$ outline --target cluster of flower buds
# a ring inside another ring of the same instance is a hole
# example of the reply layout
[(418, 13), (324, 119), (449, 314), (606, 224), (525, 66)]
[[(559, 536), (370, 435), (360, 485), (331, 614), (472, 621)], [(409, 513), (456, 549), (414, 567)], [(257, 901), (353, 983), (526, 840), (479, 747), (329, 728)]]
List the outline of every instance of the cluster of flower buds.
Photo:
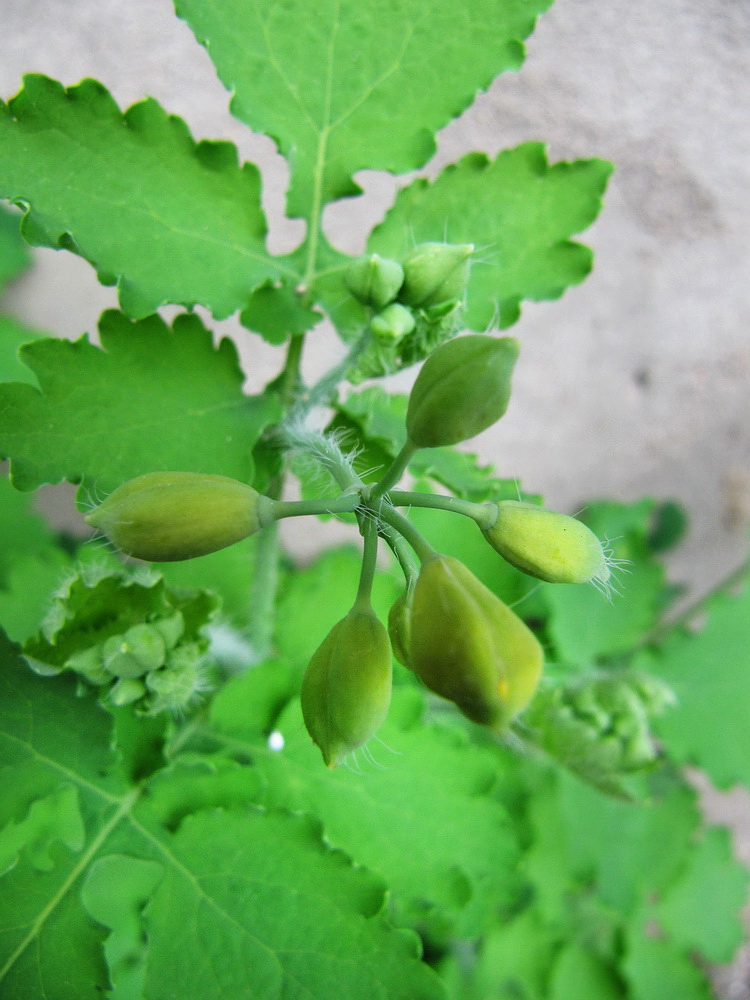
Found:
[[(518, 346), (513, 338), (469, 334), (440, 345), (422, 366), (409, 398), (403, 449), (377, 484), (367, 487), (349, 467), (347, 487), (341, 496), (320, 501), (281, 502), (258, 494), (253, 488), (222, 476), (191, 473), (148, 473), (120, 487), (86, 519), (123, 552), (142, 560), (190, 559), (235, 543), (285, 516), (343, 512), (355, 513), (365, 540), (361, 581), (353, 608), (330, 632), (310, 661), (301, 692), (304, 720), (327, 765), (333, 767), (373, 736), (386, 715), (390, 699), (392, 653), (434, 693), (453, 702), (471, 720), (501, 733), (530, 702), (540, 681), (544, 657), (539, 642), (524, 622), (457, 559), (438, 553), (396, 508), (415, 505), (448, 509), (472, 518), (496, 551), (521, 571), (551, 583), (608, 582), (609, 563), (601, 543), (581, 521), (520, 501), (480, 502), (393, 490), (416, 450), (454, 444), (477, 435), (505, 413)], [(466, 253), (430, 280), (422, 264), (435, 251), (427, 244), (400, 265), (371, 258), (352, 269), (350, 280), (357, 293), (382, 310), (439, 303), (459, 294), (455, 273)], [(152, 651), (141, 631), (109, 643), (95, 669), (118, 675), (125, 700), (149, 683), (146, 660), (163, 656), (167, 645), (151, 636)], [(369, 602), (379, 537), (392, 547), (406, 575), (406, 589), (391, 610), (388, 630), (376, 617)]]
[(665, 683), (654, 677), (624, 672), (615, 672), (581, 682), (551, 685), (540, 690), (532, 708), (524, 719), (524, 729), (537, 745), (585, 779), (610, 794), (627, 795), (627, 777), (654, 767), (659, 758), (659, 751), (651, 736), (650, 720), (674, 703), (674, 693)]
[(48, 677), (68, 670), (77, 676), (80, 691), (96, 688), (104, 704), (117, 707), (132, 706), (140, 715), (185, 711), (206, 687), (206, 653), (209, 643), (200, 626), (216, 610), (217, 600), (207, 592), (169, 588), (160, 574), (142, 565), (129, 572), (95, 564), (85, 565), (66, 579), (55, 593), (39, 633), (24, 644), (24, 656), (35, 671)]
[(382, 257), (375, 252), (352, 262), (346, 271), (345, 283), (352, 296), (370, 311), (369, 329), (372, 336), (370, 345), (354, 373), (354, 380), (383, 374), (400, 365), (408, 365), (424, 357), (454, 334), (459, 327), (468, 281), (470, 259), (474, 249), (473, 245), (430, 242), (418, 245), (400, 261)]
[(146, 714), (156, 714), (164, 710), (181, 711), (188, 705), (202, 686), (201, 665), (205, 643), (184, 641), (185, 624), (181, 614), (177, 611), (171, 616), (133, 625), (121, 635), (114, 635), (71, 656), (66, 665), (91, 685), (106, 688), (107, 701), (116, 706), (133, 705)]

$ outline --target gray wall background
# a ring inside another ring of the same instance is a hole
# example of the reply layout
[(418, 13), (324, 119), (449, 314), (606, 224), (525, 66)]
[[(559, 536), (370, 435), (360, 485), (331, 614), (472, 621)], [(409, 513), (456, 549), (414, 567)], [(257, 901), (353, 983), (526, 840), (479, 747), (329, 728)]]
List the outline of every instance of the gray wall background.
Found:
[[(471, 442), (470, 448), (558, 508), (573, 511), (588, 499), (604, 496), (628, 500), (645, 495), (680, 500), (691, 514), (690, 535), (670, 561), (672, 574), (702, 593), (743, 559), (750, 520), (750, 343), (746, 332), (750, 315), (749, 121), (746, 73), (750, 55), (750, 6), (743, 0), (558, 0), (528, 41), (528, 58), (519, 74), (505, 74), (463, 117), (445, 129), (429, 174), (473, 148), (492, 153), (530, 138), (548, 141), (551, 160), (597, 155), (614, 160), (616, 167), (599, 221), (580, 238), (597, 251), (594, 273), (557, 303), (526, 304), (514, 332), (523, 344), (510, 411), (501, 423)], [(264, 170), (271, 250), (292, 246), (300, 230), (281, 219), (286, 172), (269, 139), (254, 136), (227, 113), (227, 97), (206, 55), (166, 0), (2, 0), (0, 7), (0, 94), (6, 99), (18, 90), (22, 72), (42, 71), (72, 85), (88, 74), (102, 79), (123, 107), (149, 94), (186, 119), (196, 138), (229, 138)], [(4, 306), (32, 324), (71, 338), (95, 329), (99, 311), (116, 303), (113, 290), (99, 287), (89, 266), (65, 252), (38, 251), (36, 269), (13, 287)], [(393, 178), (364, 173), (365, 197), (327, 214), (328, 229), (337, 246), (355, 253), (396, 190)], [(259, 388), (279, 367), (278, 351), (258, 341), (247, 360), (251, 388)], [(308, 370), (324, 370), (341, 352), (335, 336), (322, 334)], [(309, 532), (290, 529), (290, 541), (304, 557), (309, 551)], [(227, 321), (213, 326), (220, 332), (247, 336)], [(406, 390), (414, 374), (397, 378), (396, 387)]]

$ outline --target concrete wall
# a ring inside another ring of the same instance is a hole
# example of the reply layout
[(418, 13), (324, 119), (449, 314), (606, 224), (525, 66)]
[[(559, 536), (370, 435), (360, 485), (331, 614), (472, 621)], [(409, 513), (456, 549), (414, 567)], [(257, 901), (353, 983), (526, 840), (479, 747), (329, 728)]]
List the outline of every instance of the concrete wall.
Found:
[[(548, 140), (551, 160), (600, 155), (618, 164), (600, 220), (582, 237), (598, 254), (593, 276), (555, 303), (528, 304), (514, 332), (523, 342), (513, 401), (507, 418), (470, 445), (504, 475), (515, 476), (560, 509), (574, 509), (590, 497), (672, 497), (687, 505), (692, 525), (689, 538), (672, 560), (673, 574), (704, 590), (743, 559), (750, 516), (750, 346), (746, 328), (750, 314), (748, 169), (750, 138), (744, 74), (750, 54), (750, 6), (737, 0), (559, 0), (528, 42), (528, 58), (519, 75), (506, 75), (442, 136), (438, 155), (428, 172), (474, 148), (492, 153), (530, 138)], [(197, 137), (230, 138), (264, 169), (273, 249), (290, 245), (298, 230), (280, 220), (285, 176), (270, 140), (254, 136), (228, 115), (226, 96), (203, 49), (172, 13), (170, 0), (2, 0), (0, 7), (0, 94), (7, 98), (18, 89), (22, 72), (43, 71), (71, 85), (87, 74), (103, 79), (123, 107), (149, 93), (186, 120)], [(116, 304), (113, 291), (98, 285), (89, 266), (68, 254), (39, 250), (37, 269), (13, 288), (4, 306), (32, 323), (69, 337), (94, 329), (100, 309)], [(329, 212), (330, 232), (338, 245), (356, 252), (396, 188), (391, 178), (364, 175), (366, 192), (358, 211)], [(251, 384), (259, 387), (278, 366), (277, 352), (261, 343), (253, 354)], [(309, 368), (322, 369), (337, 356), (337, 340), (323, 337)], [(306, 532), (291, 536), (303, 553)]]

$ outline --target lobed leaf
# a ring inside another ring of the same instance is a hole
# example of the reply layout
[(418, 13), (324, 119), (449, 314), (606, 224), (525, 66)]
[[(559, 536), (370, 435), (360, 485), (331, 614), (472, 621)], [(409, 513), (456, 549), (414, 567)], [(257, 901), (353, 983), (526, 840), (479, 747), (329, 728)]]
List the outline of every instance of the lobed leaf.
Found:
[(435, 150), (434, 134), (462, 111), (503, 71), (520, 67), (524, 52), (521, 40), (532, 32), (537, 15), (548, 8), (551, 0), (466, 0), (462, 4), (440, 0), (427, 7), (419, 0), (396, 0), (375, 4), (342, 4), (340, 0), (324, 0), (316, 4), (313, 18), (306, 0), (259, 0), (222, 0), (208, 5), (198, 0), (176, 0), (175, 7), (207, 50), (225, 87), (233, 94), (231, 109), (240, 120), (274, 138), (290, 165), (291, 179), (288, 202), (290, 213), (311, 217), (315, 226), (322, 204), (358, 192), (353, 173), (362, 168), (404, 172), (423, 165)]
[(521, 300), (558, 299), (567, 287), (583, 280), (592, 267), (592, 252), (569, 238), (589, 226), (596, 219), (612, 165), (597, 159), (549, 164), (542, 143), (531, 142), (500, 153), (493, 161), (481, 153), (472, 153), (447, 168), (432, 183), (420, 178), (399, 193), (393, 206), (368, 240), (368, 251), (391, 257), (403, 256), (414, 244), (445, 239), (453, 243), (472, 243), (476, 248), (470, 276), (464, 322), (469, 329), (482, 332), (492, 326), (509, 327), (519, 318)]
[(101, 350), (84, 339), (74, 342), (46, 339), (25, 346), (21, 358), (37, 375), (40, 389), (18, 383), (0, 385), (0, 453), (10, 457), (13, 482), (19, 489), (30, 490), (45, 482), (85, 480), (104, 492), (141, 473), (163, 470), (179, 470), (222, 474), (251, 482), (254, 469), (250, 450), (264, 428), (278, 417), (278, 404), (272, 396), (246, 397), (242, 392), (243, 379), (234, 346), (226, 339), (215, 350), (210, 334), (195, 315), (178, 316), (171, 329), (156, 315), (135, 323), (111, 310), (100, 321)]
[(718, 593), (706, 603), (707, 621), (697, 632), (676, 626), (653, 653), (643, 657), (645, 666), (669, 683), (676, 695), (676, 706), (658, 722), (656, 729), (674, 759), (681, 763), (694, 763), (704, 769), (718, 788), (726, 788), (738, 783), (750, 784), (750, 746), (746, 738), (748, 711), (750, 703), (750, 586), (745, 578), (738, 593)]
[(0, 291), (2, 291), (6, 283), (17, 277), (30, 263), (30, 255), (28, 249), (21, 238), (19, 226), (20, 219), (18, 213), (0, 205)]
[[(283, 752), (268, 751), (251, 723), (242, 727), (238, 698), (250, 699), (258, 687), (239, 679), (223, 693), (211, 719), (219, 731), (231, 736), (231, 746), (252, 756), (263, 781), (259, 801), (272, 808), (281, 806), (315, 814), (322, 820), (328, 841), (385, 879), (394, 894), (394, 902), (401, 917), (438, 938), (450, 930), (469, 937), (489, 925), (495, 913), (514, 905), (520, 886), (516, 871), (520, 851), (513, 821), (493, 794), (498, 775), (498, 761), (489, 750), (471, 745), (464, 731), (423, 722), (423, 697), (412, 687), (396, 687), (389, 717), (366, 753), (350, 760), (351, 765), (330, 772), (321, 767), (320, 756), (304, 728), (296, 698), (274, 723), (285, 739)], [(250, 702), (245, 713), (251, 718), (254, 711)]]
[(6, 316), (0, 316), (0, 382), (9, 381), (21, 381), (36, 385), (36, 381), (32, 373), (19, 359), (19, 349), (25, 344), (45, 336), (41, 331), (30, 329), (14, 318)]
[(364, 996), (392, 1000), (442, 1000), (445, 994), (435, 974), (420, 961), (416, 936), (393, 929), (384, 918), (385, 887), (379, 879), (324, 843), (318, 823), (312, 819), (245, 807), (201, 810), (205, 804), (250, 791), (241, 769), (226, 763), (215, 770), (216, 782), (184, 781), (184, 769), (157, 772), (150, 781), (162, 808), (167, 801), (180, 821), (174, 834), (164, 827), (143, 786), (126, 783), (111, 748), (112, 720), (91, 698), (76, 698), (68, 677), (40, 678), (27, 669), (14, 647), (0, 635), (0, 776), (0, 847), (15, 865), (0, 878), (0, 988), (8, 1000), (93, 1000), (114, 986), (118, 998), (209, 1000), (252, 995), (260, 1000), (317, 996)]
[(23, 235), (35, 245), (74, 250), (92, 264), (106, 283), (118, 283), (122, 310), (136, 317), (144, 317), (165, 303), (205, 305), (219, 319), (241, 308), (254, 287), (280, 270), (265, 251), (265, 222), (260, 203), (260, 179), (254, 165), (239, 166), (235, 149), (229, 142), (194, 142), (183, 120), (167, 114), (154, 99), (143, 100), (122, 114), (107, 90), (97, 81), (87, 80), (69, 89), (41, 75), (26, 76), (24, 89), (6, 105), (0, 104), (0, 195), (26, 208)]

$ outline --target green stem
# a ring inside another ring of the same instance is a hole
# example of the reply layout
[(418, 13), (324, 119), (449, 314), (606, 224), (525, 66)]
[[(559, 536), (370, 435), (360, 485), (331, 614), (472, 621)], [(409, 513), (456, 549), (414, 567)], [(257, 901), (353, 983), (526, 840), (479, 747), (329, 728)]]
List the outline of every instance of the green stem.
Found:
[[(280, 551), (278, 524), (270, 523), (255, 539), (253, 576), (250, 588), (248, 616), (248, 638), (254, 651), (256, 662), (260, 662), (268, 657), (271, 653), (279, 573)], [(289, 409), (299, 392), (301, 359), (305, 334), (298, 334), (291, 337), (287, 350), (284, 367), (280, 376), (281, 391), (280, 398), (284, 412)], [(284, 487), (286, 459), (283, 459), (280, 471), (272, 480), (267, 490), (267, 495), (271, 501), (280, 501)]]
[(670, 620), (658, 624), (646, 633), (634, 649), (638, 649), (658, 644), (666, 638), (672, 630), (688, 625), (692, 619), (702, 612), (707, 604), (719, 593), (731, 588), (742, 581), (750, 572), (750, 559), (747, 559), (731, 572), (708, 591), (685, 607), (680, 613)]
[(462, 514), (472, 519), (484, 530), (492, 526), (497, 516), (497, 511), (493, 504), (476, 503), (455, 497), (404, 491), (394, 491), (389, 494), (389, 500), (393, 506), (409, 506), (447, 510)]
[(371, 595), (376, 567), (378, 540), (377, 521), (371, 516), (363, 515), (360, 520), (360, 525), (364, 540), (363, 557), (359, 584), (355, 600), (354, 607), (360, 610), (369, 610), (371, 606)]
[(280, 553), (277, 523), (272, 523), (256, 536), (255, 554), (248, 615), (248, 638), (254, 654), (254, 662), (261, 662), (269, 657), (272, 648), (273, 628), (279, 571)]
[(349, 493), (338, 497), (318, 500), (296, 501), (271, 501), (269, 507), (271, 516), (276, 520), (288, 517), (345, 513), (354, 513), (361, 504), (361, 499), (358, 493)]
[(311, 387), (304, 402), (300, 404), (298, 412), (293, 413), (294, 417), (302, 417), (318, 406), (327, 404), (334, 395), (340, 383), (346, 379), (349, 373), (366, 349), (371, 339), (370, 328), (366, 328), (355, 341), (343, 359), (323, 376)]
[(380, 533), (393, 552), (405, 577), (407, 590), (411, 590), (419, 573), (419, 568), (411, 549), (402, 536), (389, 525), (381, 522)]
[(418, 448), (409, 438), (406, 442), (383, 476), (374, 487), (371, 492), (370, 497), (373, 500), (383, 496), (393, 486), (397, 483), (403, 474), (410, 460)]
[(421, 563), (433, 558), (438, 554), (409, 520), (398, 512), (389, 504), (384, 504), (377, 512), (379, 517), (404, 537), (416, 554)]

